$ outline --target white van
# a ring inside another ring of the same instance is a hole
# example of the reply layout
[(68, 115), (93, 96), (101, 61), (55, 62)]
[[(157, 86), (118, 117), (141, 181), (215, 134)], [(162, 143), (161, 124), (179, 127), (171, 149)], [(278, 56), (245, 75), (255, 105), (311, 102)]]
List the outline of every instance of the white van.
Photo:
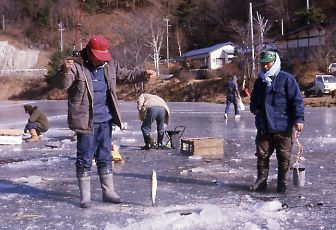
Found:
[(336, 91), (336, 77), (335, 77), (332, 75), (316, 75), (316, 77), (315, 82), (313, 87), (306, 90), (305, 91), (304, 93), (306, 97), (309, 97), (311, 95), (316, 95), (319, 97), (323, 96), (323, 94), (331, 94), (335, 89)]
[(331, 63), (328, 68), (328, 73), (336, 73), (336, 63)]

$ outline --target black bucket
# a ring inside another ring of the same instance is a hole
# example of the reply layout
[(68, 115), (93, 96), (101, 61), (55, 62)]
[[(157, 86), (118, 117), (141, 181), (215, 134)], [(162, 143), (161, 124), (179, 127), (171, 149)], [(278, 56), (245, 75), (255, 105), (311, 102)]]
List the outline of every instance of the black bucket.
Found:
[(181, 137), (183, 134), (185, 130), (185, 127), (183, 126), (177, 126), (174, 130), (166, 131), (165, 131), (168, 137), (170, 142), (171, 142), (171, 148), (175, 149), (179, 149), (180, 147), (180, 141)]
[(179, 149), (180, 147), (180, 131), (173, 131), (170, 133), (171, 141), (171, 147), (174, 149)]

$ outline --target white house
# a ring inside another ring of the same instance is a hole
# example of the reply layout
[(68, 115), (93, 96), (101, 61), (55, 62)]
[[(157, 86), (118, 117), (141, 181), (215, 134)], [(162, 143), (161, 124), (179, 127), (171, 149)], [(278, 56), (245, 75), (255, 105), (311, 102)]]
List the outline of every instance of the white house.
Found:
[(180, 60), (186, 60), (192, 62), (198, 62), (200, 66), (198, 67), (202, 68), (213, 69), (217, 69), (221, 68), (223, 64), (226, 64), (231, 63), (232, 59), (234, 58), (234, 54), (236, 45), (230, 42), (226, 42), (209, 47), (203, 48), (202, 49), (192, 50), (185, 53), (178, 58)]

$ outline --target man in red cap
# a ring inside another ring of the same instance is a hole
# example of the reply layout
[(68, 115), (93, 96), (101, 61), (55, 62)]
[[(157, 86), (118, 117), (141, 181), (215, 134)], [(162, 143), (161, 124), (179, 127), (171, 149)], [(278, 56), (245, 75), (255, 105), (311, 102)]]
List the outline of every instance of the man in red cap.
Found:
[(79, 57), (75, 58), (65, 58), (61, 67), (56, 75), (57, 85), (59, 89), (67, 89), (68, 97), (68, 122), (69, 128), (75, 131), (77, 135), (77, 149), (76, 172), (78, 180), (80, 193), (80, 208), (88, 208), (91, 204), (90, 177), (93, 157), (95, 158), (102, 190), (102, 198), (104, 202), (115, 203), (120, 203), (121, 200), (114, 190), (112, 168), (111, 144), (112, 142), (112, 123), (120, 127), (122, 125), (116, 92), (116, 84), (117, 80), (121, 82), (142, 82), (147, 81), (156, 75), (155, 71), (149, 70), (131, 70), (121, 67), (119, 63), (112, 59), (109, 49), (109, 43), (107, 39), (101, 35), (94, 35), (89, 41), (86, 47), (80, 51)]

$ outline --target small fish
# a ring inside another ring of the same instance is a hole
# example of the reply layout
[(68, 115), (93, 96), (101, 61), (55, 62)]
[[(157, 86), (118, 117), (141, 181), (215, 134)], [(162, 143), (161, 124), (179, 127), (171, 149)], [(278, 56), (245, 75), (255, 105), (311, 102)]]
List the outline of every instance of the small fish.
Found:
[(155, 170), (152, 171), (151, 182), (151, 194), (152, 206), (155, 206), (156, 204), (155, 202), (157, 190), (157, 178)]

